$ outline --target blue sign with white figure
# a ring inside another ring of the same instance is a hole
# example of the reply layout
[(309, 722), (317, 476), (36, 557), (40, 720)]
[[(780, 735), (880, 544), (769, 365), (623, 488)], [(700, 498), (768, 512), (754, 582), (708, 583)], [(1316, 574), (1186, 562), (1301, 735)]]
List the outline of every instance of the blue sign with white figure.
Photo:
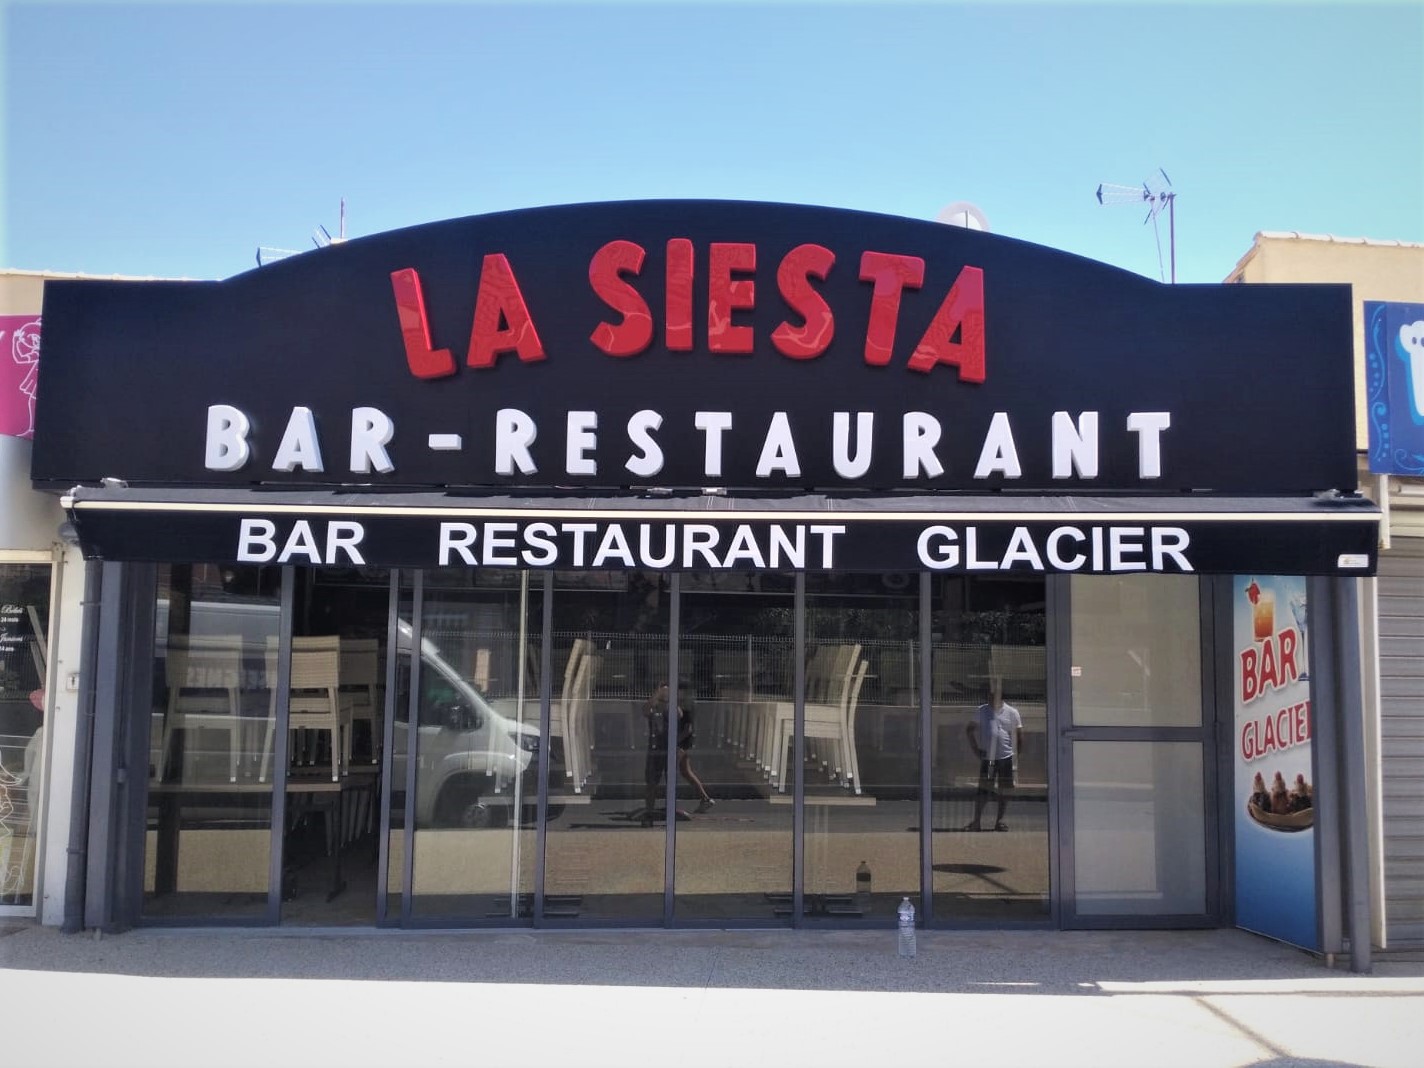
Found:
[(1365, 302), (1367, 397), (1369, 420), (1369, 469), (1375, 473), (1388, 474), (1424, 475), (1424, 304), (1385, 302)]

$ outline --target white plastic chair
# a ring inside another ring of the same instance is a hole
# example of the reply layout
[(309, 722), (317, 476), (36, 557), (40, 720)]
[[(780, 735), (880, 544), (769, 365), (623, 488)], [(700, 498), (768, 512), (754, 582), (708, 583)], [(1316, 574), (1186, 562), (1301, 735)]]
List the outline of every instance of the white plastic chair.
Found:
[(378, 763), (378, 750), (380, 739), (381, 704), (378, 695), (381, 677), (378, 639), (342, 639), (340, 645), (340, 690), (343, 720), (348, 729), (354, 730), (354, 722), (359, 720), (369, 724), (370, 758), (372, 764)]
[(173, 740), (178, 731), (190, 732), (185, 739), (185, 763), (190, 763), (196, 747), (193, 732), (204, 729), (225, 732), (228, 737), (230, 783), (236, 781), (243, 740), (244, 719), (241, 713), (241, 683), (242, 639), (234, 636), (168, 638), (164, 657), (168, 697), (156, 776), (161, 781), (165, 776), (172, 753)]
[(566, 712), (565, 754), (575, 793), (581, 793), (591, 775), (592, 753), (592, 689), (600, 674), (602, 657), (589, 654), (583, 656), (577, 670)]
[(574, 781), (576, 793), (582, 785), (575, 771), (583, 769), (579, 757), (574, 751), (574, 745), (571, 733), (571, 713), (576, 691), (575, 685), (582, 660), (592, 648), (592, 644), (588, 639), (580, 638), (573, 641), (565, 666), (562, 690), (558, 701), (551, 701), (550, 718), (550, 738), (562, 738), (564, 753), (565, 777)]
[[(332, 780), (338, 782), (342, 765), (350, 766), (350, 732), (343, 722), (339, 693), (341, 640), (338, 636), (293, 638), (289, 690), (289, 731), (312, 730), (329, 733)], [(276, 720), (278, 668), (278, 652), (271, 642), (266, 653), (267, 682), (271, 695), (267, 733), (258, 780), (265, 782), (272, 754), (272, 743)]]
[[(868, 667), (860, 657), (862, 645), (854, 643), (829, 648), (828, 654), (822, 658), (820, 649), (812, 662), (817, 665), (815, 677), (808, 670), (806, 682), (805, 721), (806, 737), (828, 738), (834, 741), (838, 759), (834, 770), (837, 777), (849, 771), (851, 760), (846, 735), (847, 701), (858, 670), (862, 678)], [(780, 702), (775, 708), (775, 720), (768, 725), (770, 732), (769, 767), (771, 782), (783, 793), (786, 788), (787, 752), (794, 728), (794, 702)]]

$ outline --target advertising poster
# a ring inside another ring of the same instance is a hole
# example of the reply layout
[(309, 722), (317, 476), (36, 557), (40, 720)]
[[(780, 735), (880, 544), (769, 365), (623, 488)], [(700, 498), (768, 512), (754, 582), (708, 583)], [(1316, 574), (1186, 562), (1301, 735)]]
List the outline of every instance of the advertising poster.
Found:
[(1296, 576), (1237, 576), (1233, 583), (1235, 720), (1234, 759), (1235, 773), (1236, 906), (1237, 926), (1309, 949), (1318, 949), (1315, 869), (1316, 865), (1311, 747), (1312, 725), (1308, 667), (1309, 624), (1306, 579)]
[(24, 438), (33, 438), (41, 321), (38, 316), (18, 316), (0, 315), (0, 434)]
[(1415, 475), (1424, 474), (1424, 305), (1392, 302), (1365, 302), (1366, 334), (1366, 375), (1370, 470), (1377, 473)]

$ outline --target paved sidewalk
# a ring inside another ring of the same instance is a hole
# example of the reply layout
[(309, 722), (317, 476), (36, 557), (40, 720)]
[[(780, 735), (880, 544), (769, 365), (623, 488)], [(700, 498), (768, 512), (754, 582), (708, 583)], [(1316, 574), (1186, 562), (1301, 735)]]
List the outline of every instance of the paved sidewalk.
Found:
[(1415, 1066), (1424, 1062), (1424, 957), (1383, 959), (1370, 977), (1330, 969), (1306, 954), (1242, 932), (920, 932), (918, 958), (897, 958), (894, 932), (330, 932), (139, 931), (101, 938), (29, 926), (0, 928), (0, 999), (5, 1021), (2, 1063), (20, 1068), (140, 1065), (151, 1068), (479, 1065), (515, 1068), (669, 1066), (680, 1068), (941, 1065), (1080, 1065), (1101, 1068), (1324, 1065)]

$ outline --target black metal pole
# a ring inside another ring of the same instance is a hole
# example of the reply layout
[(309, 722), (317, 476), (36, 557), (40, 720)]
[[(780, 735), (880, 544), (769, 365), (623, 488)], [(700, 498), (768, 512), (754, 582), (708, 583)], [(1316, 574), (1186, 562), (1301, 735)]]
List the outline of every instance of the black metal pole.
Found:
[(803, 924), (804, 902), (804, 831), (805, 827), (804, 746), (806, 604), (806, 577), (804, 572), (796, 572), (794, 598), (793, 765), (793, 866), (792, 925), (797, 928)]
[(918, 635), (920, 654), (918, 666), (920, 767), (920, 851), (921, 911), (922, 925), (927, 925), (934, 919), (933, 868), (933, 776), (931, 736), (933, 729), (932, 702), (932, 597), (930, 572), (921, 572), (920, 577)]
[(1358, 619), (1358, 578), (1338, 577), (1331, 581), (1335, 588), (1337, 668), (1336, 675), (1340, 772), (1339, 783), (1342, 793), (1341, 819), (1343, 880), (1346, 911), (1345, 926), (1349, 937), (1351, 970), (1358, 973), (1371, 971), (1371, 909), (1369, 874), (1365, 739)]
[[(668, 685), (669, 697), (666, 714), (665, 855), (665, 877), (663, 910), (662, 914), (664, 926), (671, 926), (673, 922), (675, 899), (676, 834), (677, 766), (677, 743), (680, 727), (681, 677), (679, 667), (680, 575), (674, 572), (669, 579)], [(689, 692), (689, 700), (695, 700), (695, 696)]]
[(1170, 275), (1171, 281), (1174, 285), (1176, 281), (1175, 262), (1175, 193), (1170, 193), (1168, 197), (1169, 213), (1169, 243)]
[(536, 811), (536, 853), (534, 896), (531, 920), (534, 926), (542, 926), (545, 914), (544, 909), (549, 785), (551, 758), (552, 645), (553, 572), (545, 571), (542, 575), (540, 675), (539, 686), (540, 700), (539, 725), (541, 742), (538, 759), (538, 785)]

